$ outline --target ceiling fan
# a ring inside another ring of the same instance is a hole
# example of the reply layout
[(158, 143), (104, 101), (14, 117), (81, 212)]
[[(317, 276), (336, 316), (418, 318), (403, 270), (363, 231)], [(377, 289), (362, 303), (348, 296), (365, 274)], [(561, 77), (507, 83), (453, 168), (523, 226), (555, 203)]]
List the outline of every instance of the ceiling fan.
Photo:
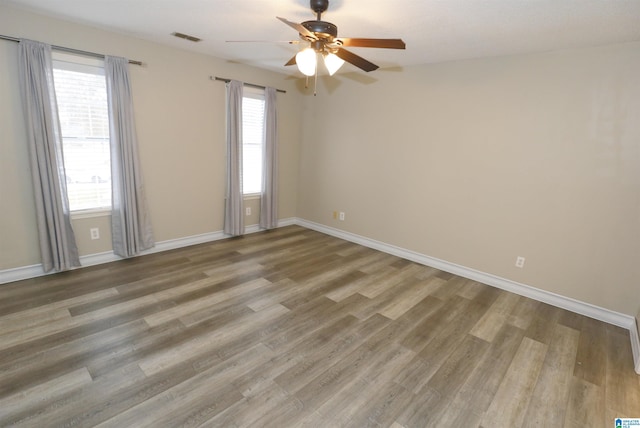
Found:
[(337, 26), (321, 19), (322, 15), (328, 8), (330, 0), (310, 0), (310, 7), (316, 14), (316, 20), (311, 20), (300, 23), (292, 22), (284, 18), (276, 17), (282, 22), (296, 30), (303, 41), (309, 42), (309, 47), (301, 51), (288, 61), (284, 66), (297, 65), (301, 72), (307, 76), (317, 75), (317, 58), (318, 54), (322, 55), (326, 66), (331, 76), (342, 66), (345, 61), (367, 72), (378, 69), (378, 66), (344, 48), (347, 47), (383, 48), (392, 49), (405, 49), (405, 43), (400, 39), (345, 38), (338, 36)]

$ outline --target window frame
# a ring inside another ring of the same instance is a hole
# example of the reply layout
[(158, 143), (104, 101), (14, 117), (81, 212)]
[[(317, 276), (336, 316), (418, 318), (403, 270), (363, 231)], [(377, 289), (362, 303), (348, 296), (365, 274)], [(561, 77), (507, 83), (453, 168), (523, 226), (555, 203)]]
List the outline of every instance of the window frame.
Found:
[[(265, 125), (264, 118), (264, 106), (266, 101), (264, 89), (245, 86), (243, 88), (243, 103), (245, 98), (250, 98), (260, 100), (263, 102), (262, 134), (264, 137), (264, 129)], [(262, 190), (255, 192), (244, 193), (244, 175), (245, 171), (244, 158), (244, 151), (245, 147), (244, 138), (244, 132), (243, 135), (243, 157), (242, 161), (243, 181), (243, 199), (248, 200), (262, 198)], [(261, 143), (261, 158), (260, 156), (261, 163), (264, 164), (264, 138), (262, 138)], [(261, 169), (260, 187), (262, 188), (262, 171)], [(244, 109), (243, 111), (243, 126), (244, 124)], [(264, 168), (262, 164), (261, 167)]]
[[(66, 52), (52, 51), (52, 61), (53, 69), (59, 69), (89, 74), (105, 76), (104, 59), (68, 53)], [(112, 200), (108, 206), (86, 208), (73, 210), (70, 208), (70, 215), (72, 219), (79, 219), (110, 216), (112, 213)], [(62, 149), (64, 157), (64, 142)]]

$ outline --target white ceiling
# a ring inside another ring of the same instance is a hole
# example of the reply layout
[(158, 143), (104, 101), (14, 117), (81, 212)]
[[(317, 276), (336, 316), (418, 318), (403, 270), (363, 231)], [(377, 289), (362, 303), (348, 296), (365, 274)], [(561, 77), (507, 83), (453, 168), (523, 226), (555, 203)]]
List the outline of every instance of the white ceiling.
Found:
[[(407, 44), (407, 50), (349, 48), (355, 53), (383, 67), (397, 67), (482, 57), (488, 57), (566, 49), (640, 40), (640, 0), (330, 0), (329, 9), (321, 18), (338, 26), (340, 37), (402, 38)], [(114, 31), (164, 44), (208, 54), (232, 61), (291, 74), (298, 73), (295, 67), (286, 68), (282, 65), (300, 49), (299, 45), (283, 43), (226, 43), (227, 40), (282, 41), (297, 40), (297, 32), (274, 18), (280, 16), (296, 22), (316, 19), (306, 0), (0, 0), (2, 4)], [(170, 36), (175, 31), (203, 38), (203, 42), (193, 43)], [(358, 70), (351, 65), (343, 67), (342, 71)]]

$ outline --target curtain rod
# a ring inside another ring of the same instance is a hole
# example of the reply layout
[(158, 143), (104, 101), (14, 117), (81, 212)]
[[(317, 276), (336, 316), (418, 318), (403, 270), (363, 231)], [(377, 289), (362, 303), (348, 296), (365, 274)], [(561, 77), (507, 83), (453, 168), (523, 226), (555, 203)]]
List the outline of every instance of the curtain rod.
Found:
[[(80, 54), (100, 58), (104, 58), (106, 55), (87, 51), (70, 48), (60, 46), (52, 45), (51, 47), (56, 50), (66, 52)], [(9, 36), (0, 35), (0, 39), (10, 41), (17, 42), (21, 39)], [(133, 64), (136, 65), (141, 66), (144, 64), (140, 61), (132, 60), (128, 60), (129, 64)]]
[[(210, 80), (221, 81), (227, 83), (232, 80), (232, 79), (210, 76)], [(265, 89), (266, 87), (264, 86), (248, 83), (243, 82), (244, 85), (247, 86), (260, 89)], [(286, 93), (286, 91), (281, 89), (276, 89), (276, 91), (282, 93)]]

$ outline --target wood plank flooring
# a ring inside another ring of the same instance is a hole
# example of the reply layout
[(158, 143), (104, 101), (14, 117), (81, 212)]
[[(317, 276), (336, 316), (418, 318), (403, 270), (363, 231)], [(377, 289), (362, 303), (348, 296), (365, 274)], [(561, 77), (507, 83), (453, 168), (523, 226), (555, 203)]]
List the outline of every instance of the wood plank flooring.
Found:
[(0, 426), (51, 427), (177, 427), (443, 427), (613, 427), (613, 417), (640, 417), (640, 377), (634, 373), (628, 331), (519, 296), (300, 227), (289, 227), (0, 286)]

